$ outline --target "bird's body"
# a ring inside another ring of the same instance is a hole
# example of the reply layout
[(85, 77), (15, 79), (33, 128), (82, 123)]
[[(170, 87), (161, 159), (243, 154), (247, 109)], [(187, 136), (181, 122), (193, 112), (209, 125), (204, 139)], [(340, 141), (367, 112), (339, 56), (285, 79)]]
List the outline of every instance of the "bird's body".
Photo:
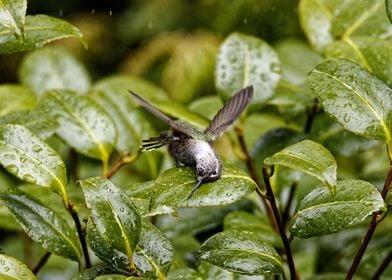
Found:
[(147, 140), (143, 140), (142, 150), (152, 150), (167, 145), (170, 155), (175, 159), (177, 166), (194, 166), (196, 170), (197, 180), (198, 182), (188, 197), (188, 200), (203, 182), (215, 181), (221, 177), (222, 163), (212, 145), (213, 141), (235, 121), (246, 107), (253, 95), (253, 87), (249, 86), (236, 93), (223, 107), (215, 116), (208, 127), (205, 131), (200, 131), (189, 123), (178, 120), (172, 120), (139, 96), (131, 91), (131, 93), (145, 109), (164, 121), (171, 127), (171, 130), (161, 132), (159, 136), (151, 138)]

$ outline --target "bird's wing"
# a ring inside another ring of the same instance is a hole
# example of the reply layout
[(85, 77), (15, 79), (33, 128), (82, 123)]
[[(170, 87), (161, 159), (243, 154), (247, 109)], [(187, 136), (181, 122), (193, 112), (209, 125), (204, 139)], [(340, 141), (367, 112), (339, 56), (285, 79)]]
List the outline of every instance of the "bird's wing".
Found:
[(173, 129), (184, 134), (189, 135), (185, 129), (176, 122), (164, 114), (156, 108), (153, 106), (147, 101), (134, 92), (130, 90), (129, 89), (130, 94), (134, 97), (141, 106), (154, 115), (166, 123)]
[(211, 138), (213, 140), (217, 139), (221, 133), (228, 129), (228, 128), (240, 115), (247, 106), (251, 100), (253, 96), (253, 86), (251, 85), (242, 89), (238, 92), (233, 95), (216, 114), (205, 131)]

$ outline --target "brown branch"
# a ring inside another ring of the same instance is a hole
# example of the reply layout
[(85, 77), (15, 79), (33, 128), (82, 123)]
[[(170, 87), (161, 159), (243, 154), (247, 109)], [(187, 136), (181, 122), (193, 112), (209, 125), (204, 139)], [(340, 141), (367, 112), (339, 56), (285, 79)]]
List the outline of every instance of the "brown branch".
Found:
[(37, 264), (32, 270), (32, 272), (36, 275), (46, 263), (51, 255), (51, 252), (46, 252), (41, 258)]
[(104, 176), (106, 179), (110, 179), (121, 167), (125, 165), (133, 162), (138, 158), (140, 153), (137, 153), (132, 156), (132, 155), (126, 152), (115, 162), (111, 168)]
[(292, 204), (297, 187), (297, 183), (295, 182), (291, 185), (289, 195), (284, 211), (283, 209), (282, 217), (282, 221), (285, 228), (289, 218), (290, 212), (292, 205)]
[[(377, 226), (380, 221), (379, 218), (383, 213), (382, 212), (378, 212), (373, 214), (366, 234), (357, 253), (349, 270), (346, 276), (346, 280), (351, 280), (354, 275), (358, 267), (365, 252), (370, 241)], [(382, 198), (385, 200), (385, 198), (391, 185), (392, 181), (392, 164), (389, 169), (388, 175), (383, 187), (381, 194)]]

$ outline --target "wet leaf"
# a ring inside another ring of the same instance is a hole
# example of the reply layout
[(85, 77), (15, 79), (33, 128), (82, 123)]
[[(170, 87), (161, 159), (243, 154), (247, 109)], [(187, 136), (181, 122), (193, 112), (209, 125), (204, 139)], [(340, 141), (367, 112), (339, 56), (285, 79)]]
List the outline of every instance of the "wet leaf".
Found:
[(46, 93), (41, 100), (40, 106), (46, 107), (50, 111), (50, 115), (58, 121), (59, 125), (57, 133), (67, 144), (86, 156), (102, 160), (104, 166), (104, 170), (116, 140), (116, 133), (112, 119), (108, 115), (101, 106), (98, 105), (95, 101), (88, 97), (83, 95), (79, 95), (74, 92), (67, 90), (54, 90)]
[(31, 280), (35, 280), (37, 279), (34, 274), (30, 271), (26, 265), (20, 261), (12, 257), (2, 254), (0, 254), (0, 278), (6, 280), (18, 279)]
[(53, 89), (65, 89), (74, 90), (80, 92), (86, 92), (90, 86), (90, 79), (84, 66), (72, 56), (69, 52), (64, 49), (51, 47), (37, 50), (30, 53), (23, 59), (19, 72), (19, 77), (22, 83), (34, 90), (37, 94), (42, 95), (45, 91)]
[(102, 275), (95, 278), (93, 279), (96, 280), (126, 280), (139, 279), (143, 279), (143, 278), (131, 276), (126, 276), (118, 274), (112, 274), (108, 275)]
[(307, 195), (301, 202), (297, 210), (291, 221), (290, 228), (290, 232), (294, 235), (302, 238), (306, 238), (324, 235), (334, 233), (354, 226), (363, 221), (371, 214), (380, 210), (385, 211), (385, 204), (379, 192), (375, 186), (365, 181), (352, 179), (348, 180), (338, 181), (336, 187), (336, 192), (334, 196), (324, 187), (319, 187)]
[(65, 165), (59, 155), (49, 146), (39, 138), (33, 134), (27, 129), (19, 125), (8, 124), (6, 125), (0, 125), (0, 164), (10, 173), (27, 182), (46, 187), (50, 187), (63, 197), (64, 201), (67, 201), (67, 192), (66, 188), (67, 182), (66, 170)]
[(165, 209), (169, 208), (174, 209), (177, 207), (191, 207), (214, 206), (226, 205), (244, 198), (255, 190), (255, 184), (251, 178), (244, 172), (236, 167), (225, 165), (223, 169), (221, 178), (214, 182), (202, 184), (190, 199), (186, 199), (197, 182), (194, 168), (185, 167), (170, 169), (161, 174), (156, 180), (156, 184), (151, 203), (151, 211), (153, 212), (163, 208)]
[(143, 221), (139, 239), (134, 256), (134, 261), (138, 271), (142, 276), (147, 278), (164, 279), (167, 272), (172, 262), (173, 256), (173, 249), (171, 244), (167, 237), (157, 228), (148, 221)]
[[(340, 280), (345, 278), (346, 276), (346, 274), (344, 273), (321, 273), (323, 274), (314, 275), (308, 278), (305, 279), (307, 280)], [(362, 278), (353, 276), (355, 277), (351, 278), (354, 280), (362, 280)]]
[(308, 82), (327, 113), (333, 117), (348, 130), (366, 137), (385, 140), (389, 143), (392, 139), (391, 133), (392, 129), (392, 89), (387, 86), (373, 75), (356, 63), (341, 59), (327, 60), (317, 66), (308, 76)]
[(193, 269), (186, 267), (188, 268), (181, 268), (170, 270), (167, 276), (167, 280), (202, 280), (203, 278)]
[(2, 0), (0, 3), (0, 30), (8, 32), (14, 36), (18, 41), (23, 41), (23, 32), (25, 20), (25, 16), (27, 7), (27, 0)]
[(391, 23), (392, 23), (392, 0), (386, 0), (386, 8), (387, 14)]
[(202, 244), (198, 254), (198, 258), (230, 271), (246, 274), (255, 275), (277, 275), (283, 273), (283, 268), (282, 261), (279, 255), (272, 246), (257, 235), (251, 232), (243, 231), (226, 231), (214, 235)]
[(254, 96), (252, 102), (255, 104), (264, 104), (273, 94), (275, 88), (280, 78), (280, 63), (277, 55), (273, 49), (265, 42), (258, 38), (238, 33), (233, 33), (227, 37), (221, 46), (217, 58), (217, 62), (215, 74), (216, 78), (216, 86), (222, 98), (226, 100), (236, 92), (245, 86), (249, 85), (253, 85), (254, 89)]
[(337, 166), (335, 159), (329, 151), (320, 144), (310, 140), (304, 140), (300, 142), (287, 147), (279, 152), (264, 160), (264, 163), (268, 165), (281, 165), (304, 172), (317, 178), (330, 187), (335, 187), (337, 176), (336, 172)]
[(335, 40), (349, 41), (352, 36), (371, 36), (377, 38), (391, 38), (391, 31), (390, 23), (385, 13), (384, 0), (366, 0), (358, 2), (354, 0), (350, 0), (343, 5), (341, 1), (315, 0), (301, 0), (299, 6), (299, 12), (301, 24), (304, 31), (313, 48), (322, 53), (326, 46)]
[(12, 112), (22, 110), (26, 110), (34, 108), (36, 104), (36, 97), (33, 91), (26, 87), (18, 85), (8, 84), (0, 85), (0, 116), (2, 116)]
[(79, 262), (81, 261), (81, 249), (75, 228), (71, 228), (66, 221), (56, 214), (54, 211), (35, 200), (29, 197), (25, 194), (13, 194), (1, 193), (0, 198), (10, 210), (18, 222), (25, 231), (28, 236), (48, 251), (53, 253), (70, 259)]
[(140, 216), (131, 200), (118, 187), (108, 180), (98, 177), (79, 181), (84, 193), (87, 205), (91, 211), (88, 222), (87, 229), (87, 238), (90, 246), (97, 256), (105, 262), (122, 271), (129, 272), (130, 266), (133, 259), (136, 245), (138, 242), (141, 229), (141, 223)]
[(24, 32), (24, 36), (23, 41), (17, 39), (11, 31), (0, 27), (0, 41), (3, 42), (1, 47), (0, 54), (6, 54), (31, 50), (35, 48), (39, 48), (55, 40), (72, 37), (79, 39), (85, 46), (86, 44), (80, 31), (80, 30), (68, 22), (60, 19), (45, 15), (30, 15), (25, 17)]

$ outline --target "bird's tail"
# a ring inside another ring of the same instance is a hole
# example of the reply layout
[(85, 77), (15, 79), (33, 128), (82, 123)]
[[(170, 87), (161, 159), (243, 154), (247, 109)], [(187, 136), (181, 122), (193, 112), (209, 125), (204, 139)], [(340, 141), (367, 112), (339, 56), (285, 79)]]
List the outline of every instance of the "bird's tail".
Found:
[(169, 137), (168, 132), (164, 131), (166, 132), (162, 132), (159, 136), (143, 140), (142, 141), (141, 151), (148, 151), (156, 149), (164, 146), (170, 143), (170, 135)]

